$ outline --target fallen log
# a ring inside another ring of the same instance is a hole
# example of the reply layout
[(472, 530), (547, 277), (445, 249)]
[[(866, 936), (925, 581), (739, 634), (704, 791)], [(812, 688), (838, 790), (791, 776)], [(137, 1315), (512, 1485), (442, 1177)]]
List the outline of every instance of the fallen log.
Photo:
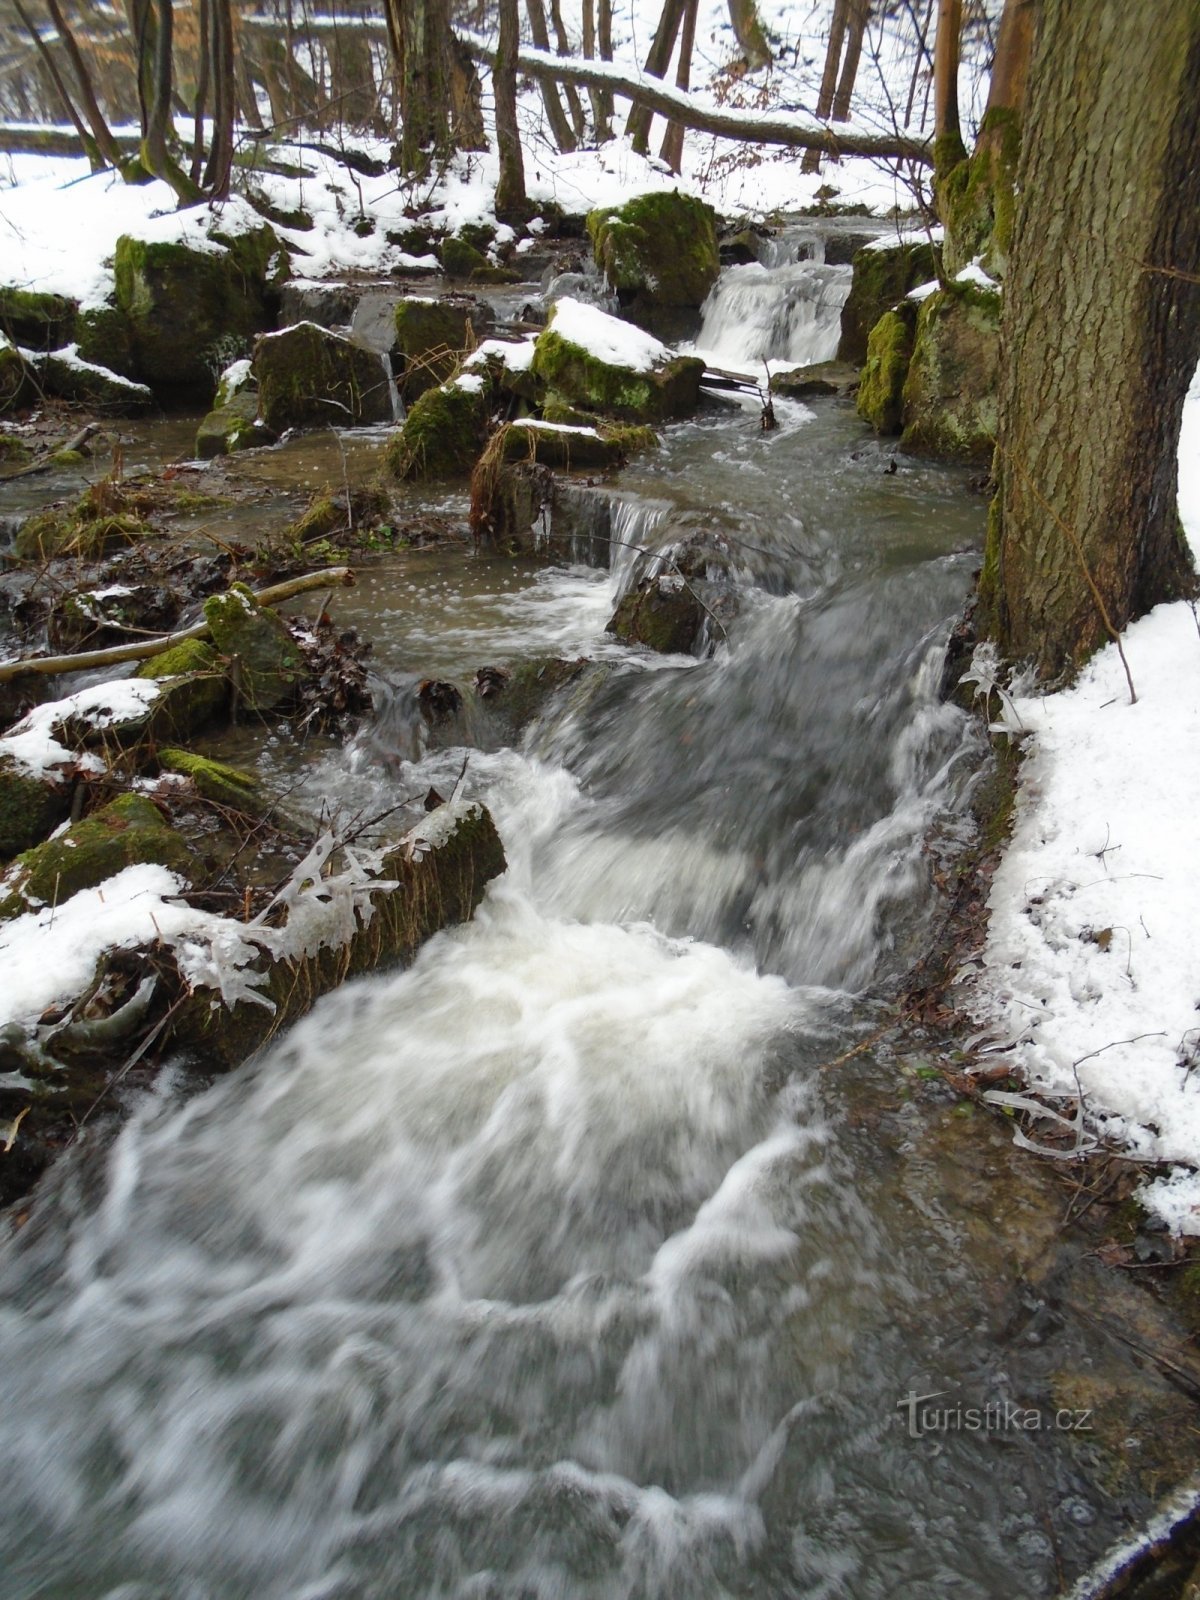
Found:
[[(187, 628), (134, 643), (57, 656), (33, 657), (0, 664), (0, 684), (28, 674), (48, 675), (102, 667), (151, 658), (164, 653), (185, 641), (204, 636), (210, 629), (206, 619)], [(318, 588), (352, 584), (355, 580), (351, 568), (340, 566), (320, 570), (255, 592), (254, 598), (261, 605), (276, 605), (297, 595)]]
[[(76, 131), (65, 127), (22, 124), (0, 124), (0, 154), (28, 154), (52, 156), (77, 156), (85, 153), (82, 139)], [(136, 136), (114, 135), (115, 141), (122, 155), (134, 156), (138, 153), (140, 141)]]
[[(880, 158), (913, 160), (929, 166), (933, 164), (932, 141), (910, 138), (898, 133), (882, 135), (846, 124), (826, 124), (803, 112), (785, 111), (768, 113), (703, 106), (691, 95), (668, 86), (659, 80), (629, 77), (610, 63), (561, 57), (546, 51), (522, 49), (515, 60), (518, 70), (534, 77), (615, 93), (694, 130), (742, 141), (811, 150), (835, 157), (858, 155)], [(495, 60), (495, 46), (483, 37), (464, 31), (457, 34), (469, 56), (488, 65)]]

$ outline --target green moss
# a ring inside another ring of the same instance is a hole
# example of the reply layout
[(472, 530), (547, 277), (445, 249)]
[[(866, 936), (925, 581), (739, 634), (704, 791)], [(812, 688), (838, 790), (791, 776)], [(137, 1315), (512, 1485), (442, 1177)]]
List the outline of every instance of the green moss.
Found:
[(689, 653), (694, 649), (703, 629), (705, 618), (704, 608), (692, 590), (677, 575), (663, 575), (628, 590), (619, 602), (607, 630), (628, 643), (637, 643), (661, 653)]
[(136, 370), (130, 324), (123, 312), (113, 303), (80, 311), (75, 321), (74, 338), (82, 358), (128, 377), (134, 377)]
[(601, 427), (602, 436), (618, 450), (624, 459), (640, 453), (659, 448), (661, 441), (658, 433), (654, 428), (646, 425), (618, 425), (608, 424)]
[(273, 808), (273, 798), (266, 795), (258, 778), (242, 770), (178, 747), (168, 746), (158, 749), (158, 760), (161, 770), (187, 777), (204, 798), (227, 809), (258, 817)]
[(43, 838), (68, 815), (71, 803), (71, 785), (56, 783), (34, 776), (9, 757), (0, 755), (0, 859), (6, 859)]
[(980, 256), (986, 269), (995, 276), (1003, 277), (1011, 244), (1015, 204), (1015, 187), (1021, 140), (1020, 114), (1008, 108), (994, 108), (985, 115), (972, 156), (963, 151), (957, 161), (937, 169), (935, 182), (938, 210), (947, 231), (944, 252), (947, 275), (953, 275), (972, 260)]
[(89, 514), (86, 507), (70, 509), (50, 509), (27, 519), (18, 530), (14, 543), (14, 553), (23, 561), (38, 561), (59, 555), (70, 555), (84, 559), (93, 559), (112, 549), (153, 536), (153, 531), (146, 522), (133, 513), (121, 511)]
[(178, 241), (149, 241), (120, 236), (114, 253), (115, 303), (128, 324), (131, 352), (138, 376), (157, 390), (211, 392), (214, 352), (231, 341), (244, 345), (273, 321), (272, 293), (280, 271), (286, 276), (286, 257), (271, 227), (229, 237), (213, 236), (226, 247), (218, 251), (198, 250)]
[(601, 208), (588, 214), (587, 225), (596, 264), (622, 300), (652, 306), (699, 308), (718, 277), (720, 269), (715, 212), (705, 202), (672, 190), (635, 197), (618, 208)]
[(404, 358), (405, 368), (402, 381), (404, 395), (411, 401), (427, 390), (447, 381), (454, 372), (463, 353), (475, 347), (480, 334), (492, 321), (485, 307), (468, 297), (449, 297), (438, 300), (412, 298), (400, 300), (395, 308), (396, 347)]
[(305, 670), (302, 657), (293, 636), (276, 613), (259, 605), (252, 593), (244, 584), (234, 584), (226, 593), (209, 597), (204, 604), (204, 613), (215, 648), (232, 663), (230, 675), (244, 704), (253, 711), (269, 712), (293, 698)]
[(191, 866), (191, 851), (148, 798), (135, 794), (124, 794), (59, 836), (19, 855), (6, 876), (0, 915), (18, 915), (31, 901), (60, 905), (80, 890), (96, 886), (131, 865), (149, 863), (164, 866), (187, 879)]
[(0, 463), (6, 467), (13, 467), (25, 464), (31, 458), (32, 453), (27, 443), (19, 435), (0, 433)]
[(920, 304), (911, 361), (904, 387), (902, 448), (915, 454), (987, 466), (993, 455), (998, 418), (1000, 297), (970, 285), (954, 285), (951, 289), (930, 294)]
[(399, 479), (444, 478), (461, 477), (470, 473), (482, 450), (486, 438), (487, 402), (483, 393), (450, 384), (426, 391), (410, 408), (402, 427), (389, 442), (386, 458), (389, 471)]
[(480, 249), (457, 235), (444, 240), (438, 252), (439, 259), (444, 270), (448, 276), (459, 278), (470, 278), (475, 272), (490, 266), (487, 258)]
[(28, 364), (15, 347), (9, 344), (0, 344), (0, 414), (20, 409), (33, 401), (37, 393), (33, 374)]
[(40, 292), (10, 285), (0, 286), (0, 328), (15, 344), (34, 350), (57, 349), (70, 342), (70, 334), (78, 308), (75, 301), (60, 295)]
[(197, 432), (195, 447), (196, 457), (203, 460), (274, 442), (276, 435), (269, 429), (257, 423), (258, 393), (244, 389), (237, 392), (227, 404), (208, 413), (201, 423)]
[(903, 393), (913, 350), (913, 332), (916, 315), (911, 303), (905, 301), (900, 309), (885, 312), (872, 330), (868, 340), (866, 361), (861, 376), (856, 402), (858, 414), (881, 434), (898, 434), (902, 429)]
[(168, 650), (142, 662), (133, 675), (142, 679), (158, 680), (192, 674), (217, 674), (221, 672), (219, 657), (213, 646), (198, 638), (182, 641)]
[(146, 730), (153, 738), (182, 739), (187, 738), (225, 710), (229, 696), (229, 688), (220, 657), (212, 645), (200, 639), (182, 641), (169, 650), (142, 663), (135, 672), (136, 677), (160, 681), (164, 687), (163, 693), (151, 709)]
[(485, 285), (510, 285), (524, 281), (520, 272), (513, 269), (488, 263), (481, 267), (475, 268), (470, 274), (469, 279), (471, 283)]
[(552, 324), (537, 339), (532, 370), (547, 385), (549, 403), (574, 407), (637, 424), (650, 424), (691, 413), (698, 402), (703, 362), (691, 357), (677, 357), (655, 372), (643, 373), (607, 364), (557, 333)]
[(860, 365), (866, 360), (868, 336), (882, 316), (904, 298), (911, 289), (934, 278), (936, 274), (933, 249), (927, 242), (907, 242), (883, 248), (865, 247), (854, 253), (851, 290), (842, 311), (838, 360)]
[(392, 420), (389, 380), (378, 354), (307, 321), (260, 338), (255, 347), (253, 364), (259, 391), (258, 413), (264, 425), (277, 434), (292, 426), (366, 424)]

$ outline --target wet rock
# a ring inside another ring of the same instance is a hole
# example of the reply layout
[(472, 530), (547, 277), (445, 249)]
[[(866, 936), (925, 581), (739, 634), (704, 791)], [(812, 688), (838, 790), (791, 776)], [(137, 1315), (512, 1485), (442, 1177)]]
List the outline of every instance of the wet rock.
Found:
[(372, 913), (369, 922), (360, 921), (352, 937), (299, 960), (279, 960), (270, 965), (262, 992), (270, 1007), (240, 1001), (231, 1011), (202, 990), (184, 1002), (172, 1032), (171, 1045), (194, 1055), (207, 1070), (237, 1066), (269, 1037), (304, 1014), (321, 995), (356, 975), (410, 962), (422, 944), (435, 933), (469, 919), (483, 897), (487, 884), (506, 869), (504, 850), (489, 811), (477, 804), (461, 808), (441, 806), (430, 813), (416, 837), (390, 851), (383, 860), (379, 877), (396, 885), (370, 894)]
[(157, 758), (160, 770), (187, 778), (200, 796), (225, 810), (256, 818), (269, 817), (279, 820), (281, 815), (279, 797), (269, 791), (258, 777), (241, 769), (175, 746), (165, 746), (158, 749)]
[(51, 395), (85, 405), (95, 413), (108, 416), (135, 416), (152, 409), (155, 403), (153, 393), (149, 388), (99, 364), (84, 360), (76, 343), (41, 356), (37, 363), (37, 373), (42, 387)]
[(929, 243), (911, 241), (884, 247), (867, 246), (854, 252), (852, 288), (842, 310), (837, 360), (859, 365), (866, 359), (869, 334), (883, 315), (905, 297), (911, 289), (934, 278), (935, 266), (932, 247)]
[[(287, 256), (273, 230), (265, 224), (231, 236), (214, 232), (205, 249), (180, 241), (150, 241), (123, 236), (118, 239), (114, 255), (115, 305), (127, 325), (134, 374), (159, 395), (210, 393), (217, 352), (231, 343), (247, 346), (255, 335), (273, 325), (278, 286), (287, 274)], [(123, 371), (119, 360), (107, 360), (96, 350), (98, 329), (93, 324), (79, 341), (86, 358)]]
[(704, 632), (706, 614), (700, 601), (681, 575), (673, 572), (662, 572), (643, 580), (623, 595), (606, 630), (629, 644), (639, 644), (663, 653), (695, 653)]
[(416, 694), (417, 703), (422, 715), (429, 724), (435, 726), (456, 718), (460, 712), (463, 702), (461, 691), (452, 683), (439, 680), (423, 680), (418, 686)]
[(903, 426), (903, 395), (911, 359), (917, 312), (913, 301), (903, 301), (897, 308), (885, 312), (871, 331), (856, 401), (858, 414), (881, 435), (898, 434)]
[(903, 391), (903, 431), (900, 446), (909, 453), (987, 466), (991, 463), (998, 422), (1000, 294), (957, 282), (951, 289), (930, 294), (919, 305), (911, 359)]
[(798, 367), (786, 372), (771, 374), (771, 389), (773, 394), (783, 397), (801, 399), (849, 393), (859, 382), (859, 370), (848, 364), (832, 361)]
[(504, 464), (485, 476), (478, 472), (472, 483), (471, 529), (476, 540), (512, 555), (538, 557), (555, 562), (607, 567), (611, 564), (612, 536), (611, 503), (608, 497), (562, 477), (544, 465), (526, 460)]
[(235, 395), (228, 403), (209, 412), (198, 427), (194, 452), (198, 459), (204, 460), (276, 443), (278, 435), (258, 419), (259, 399), (256, 391), (244, 390)]
[(312, 323), (302, 323), (259, 338), (252, 361), (259, 388), (259, 416), (267, 428), (278, 434), (290, 427), (366, 425), (392, 420), (389, 379), (380, 355)]
[(15, 556), (24, 561), (42, 561), (58, 555), (70, 555), (86, 560), (98, 558), (115, 550), (153, 536), (153, 529), (134, 511), (116, 506), (108, 510), (89, 492), (73, 507), (49, 508), (26, 519), (17, 531), (13, 547)]
[(0, 286), (0, 331), (15, 345), (34, 351), (55, 350), (70, 341), (78, 307), (75, 301), (61, 295), (36, 291), (10, 284)]
[(349, 285), (301, 281), (286, 284), (280, 294), (280, 317), (283, 324), (288, 325), (308, 321), (328, 329), (348, 327), (353, 323), (360, 292)]
[(157, 739), (185, 739), (222, 713), (228, 704), (229, 688), (220, 657), (211, 644), (199, 639), (185, 640), (169, 650), (142, 663), (135, 672), (134, 677), (159, 682), (160, 693), (147, 718), (144, 730)]
[(742, 265), (758, 261), (760, 242), (758, 234), (749, 226), (730, 234), (723, 235), (719, 243), (719, 256), (722, 265)]
[[(558, 326), (561, 307), (556, 306), (546, 329), (537, 338), (532, 368), (545, 384), (550, 398), (598, 415), (639, 424), (655, 424), (671, 418), (691, 415), (697, 407), (704, 362), (694, 357), (671, 357), (664, 347), (662, 358), (651, 370), (641, 371), (600, 359), (588, 349), (564, 335)], [(618, 334), (622, 323), (596, 310), (594, 317), (615, 323)]]
[(445, 296), (439, 299), (411, 297), (400, 300), (394, 307), (395, 347), (403, 359), (402, 389), (406, 399), (413, 400), (428, 389), (445, 382), (454, 372), (462, 355), (474, 348), (493, 324), (492, 313), (483, 301), (468, 296)]
[(452, 236), (442, 242), (437, 252), (440, 263), (449, 277), (468, 279), (476, 272), (489, 266), (488, 258), (478, 247), (462, 237)]
[(97, 886), (130, 865), (150, 863), (161, 865), (188, 879), (192, 852), (149, 799), (139, 794), (124, 794), (59, 835), (19, 855), (0, 884), (0, 917), (13, 917), (35, 904), (60, 905), (80, 890)]
[(0, 860), (5, 860), (39, 842), (69, 814), (71, 805), (71, 784), (36, 776), (8, 755), (0, 754)]
[(450, 478), (467, 476), (478, 459), (485, 443), (489, 404), (482, 378), (467, 376), (424, 392), (409, 410), (403, 424), (389, 442), (386, 459), (390, 472), (399, 479)]
[(591, 425), (580, 426), (528, 419), (508, 424), (497, 437), (499, 453), (505, 461), (530, 461), (565, 469), (590, 470), (612, 468), (622, 464), (630, 454), (658, 442), (653, 429), (634, 426), (623, 428), (598, 428)]
[(98, 590), (82, 589), (56, 599), (52, 605), (47, 619), (48, 641), (55, 652), (67, 652), (129, 641), (131, 630), (149, 634), (169, 631), (177, 621), (181, 610), (181, 599), (177, 591), (158, 585), (124, 585), (116, 584)]
[(203, 606), (214, 648), (230, 662), (229, 674), (240, 699), (251, 711), (270, 712), (295, 699), (305, 671), (302, 656), (292, 634), (274, 611), (260, 606), (247, 586), (235, 583), (226, 594), (211, 596)]
[(720, 272), (715, 213), (704, 202), (676, 191), (664, 191), (633, 198), (617, 208), (599, 208), (588, 215), (587, 224), (595, 261), (624, 306), (699, 308)]

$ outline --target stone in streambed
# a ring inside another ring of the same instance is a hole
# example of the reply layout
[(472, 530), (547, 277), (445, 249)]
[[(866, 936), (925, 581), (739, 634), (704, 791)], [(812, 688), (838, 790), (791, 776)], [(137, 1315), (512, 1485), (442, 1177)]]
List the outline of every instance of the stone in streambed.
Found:
[(34, 774), (9, 755), (0, 754), (0, 861), (9, 858), (41, 840), (69, 814), (71, 806), (71, 784)]
[(255, 347), (253, 366), (259, 389), (259, 418), (270, 431), (278, 434), (290, 427), (368, 425), (392, 420), (390, 383), (380, 355), (313, 323), (301, 323), (261, 337)]
[(230, 672), (243, 702), (252, 711), (269, 712), (293, 700), (305, 673), (303, 657), (288, 628), (274, 611), (260, 606), (247, 586), (235, 583), (225, 594), (212, 596), (204, 603), (204, 613), (214, 646), (231, 664)]

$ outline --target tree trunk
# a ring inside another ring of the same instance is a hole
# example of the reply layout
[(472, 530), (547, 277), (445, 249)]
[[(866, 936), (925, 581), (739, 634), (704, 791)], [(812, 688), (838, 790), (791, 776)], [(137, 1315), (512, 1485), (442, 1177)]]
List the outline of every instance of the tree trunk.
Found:
[(1034, 0), (1006, 0), (1000, 23), (987, 105), (987, 113), (999, 109), (1019, 111), (1024, 108), (1034, 23)]
[(1111, 634), (1155, 604), (1193, 590), (1195, 581), (1176, 506), (1177, 452), (1183, 401), (1200, 352), (1200, 286), (1193, 275), (1200, 256), (1200, 10), (1193, 0), (1157, 0), (1150, 28), (1144, 11), (1121, 0), (1040, 0), (1018, 185), (1020, 198), (1004, 305), (998, 482), (981, 585), (981, 618), (1008, 656), (1032, 659), (1044, 676), (1076, 668)]
[[(835, 0), (826, 55), (816, 108), (816, 117), (826, 120), (830, 115), (839, 75), (844, 38), (849, 8), (849, 0)], [(821, 157), (817, 150), (808, 150), (803, 160), (801, 170), (805, 173), (819, 172)]]
[(861, 55), (863, 41), (870, 10), (869, 0), (850, 0), (846, 34), (846, 52), (832, 108), (832, 116), (834, 121), (846, 121), (850, 119), (850, 108)]
[(432, 162), (451, 153), (450, 112), (453, 41), (450, 28), (448, 0), (387, 0), (387, 18), (401, 111), (401, 165), (407, 174), (424, 174)]
[[(581, 0), (582, 48), (584, 59), (593, 60), (596, 54), (596, 0)], [(605, 102), (605, 97), (600, 90), (594, 89), (589, 91), (595, 136), (599, 142), (611, 138), (611, 128), (608, 121), (611, 113)]]
[(771, 64), (773, 57), (759, 17), (755, 0), (728, 0), (728, 8), (732, 26), (748, 70), (753, 71)]
[(499, 0), (499, 36), (493, 73), (496, 131), (500, 170), (495, 199), (496, 216), (502, 221), (519, 222), (526, 220), (528, 204), (526, 195), (522, 153), (517, 120), (516, 63), (519, 44), (519, 23), (518, 0)]
[(213, 132), (204, 179), (205, 189), (212, 198), (223, 199), (229, 196), (233, 157), (236, 99), (233, 24), (230, 0), (208, 0), (208, 21), (209, 77), (213, 92)]
[[(542, 79), (541, 89), (548, 120), (558, 149), (562, 152), (570, 152), (576, 149), (576, 140), (561, 103), (555, 83), (548, 79)], [(525, 0), (534, 47), (549, 52), (550, 46), (547, 25), (542, 0)]]
[[(117, 145), (98, 104), (89, 73), (72, 31), (68, 25), (57, 0), (46, 0), (47, 9), (69, 59), (75, 79), (84, 118), (89, 126), (99, 155), (111, 166), (120, 167), (120, 155)], [(35, 42), (40, 43), (40, 37), (33, 28)], [(55, 68), (54, 75), (60, 86), (62, 82)]]
[(935, 45), (934, 72), (934, 97), (935, 137), (938, 145), (936, 165), (940, 173), (965, 158), (966, 151), (961, 139), (957, 81), (958, 77), (962, 20), (962, 0), (939, 0), (938, 24)]
[[(685, 0), (685, 7), (676, 77), (676, 87), (685, 91), (690, 87), (690, 74), (698, 12), (698, 0)], [(672, 120), (668, 125), (660, 151), (661, 157), (676, 175), (681, 171), (684, 136), (684, 124), (677, 120)]]
[[(662, 79), (666, 74), (682, 19), (684, 0), (665, 0), (655, 35), (647, 55), (645, 75)], [(653, 114), (646, 105), (636, 104), (631, 109), (626, 125), (626, 132), (635, 151), (643, 155), (649, 153), (649, 136)]]
[[(611, 62), (613, 58), (612, 31), (613, 0), (597, 0), (597, 42), (601, 61)], [(612, 123), (614, 105), (612, 93), (606, 89), (600, 89), (603, 114), (597, 129), (597, 136), (606, 140), (613, 138)]]
[[(569, 39), (563, 18), (560, 0), (550, 0), (550, 14), (555, 33), (558, 54), (563, 57), (569, 57), (572, 53)], [(579, 97), (573, 85), (564, 85), (564, 94), (577, 139), (583, 139), (586, 129), (586, 121)]]

